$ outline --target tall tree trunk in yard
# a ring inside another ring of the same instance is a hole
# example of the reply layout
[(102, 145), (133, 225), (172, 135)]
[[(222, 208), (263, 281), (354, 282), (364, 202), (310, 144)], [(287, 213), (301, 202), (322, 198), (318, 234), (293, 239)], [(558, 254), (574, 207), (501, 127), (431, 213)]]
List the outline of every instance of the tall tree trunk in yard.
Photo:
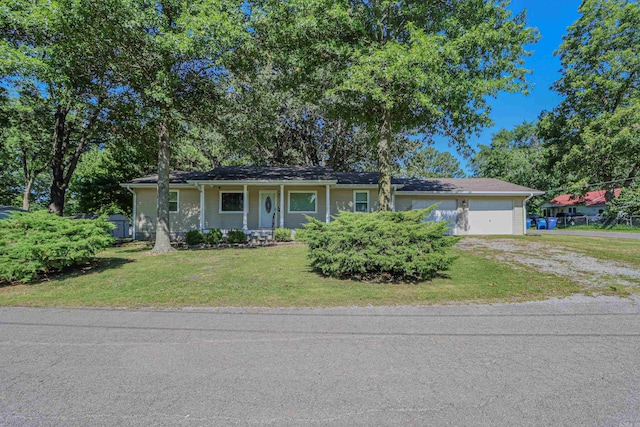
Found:
[(101, 107), (102, 100), (99, 98), (97, 104), (89, 116), (79, 135), (78, 142), (72, 154), (67, 153), (70, 147), (69, 143), (72, 131), (66, 120), (71, 107), (58, 106), (55, 116), (54, 145), (51, 161), (52, 171), (52, 182), (50, 196), (49, 212), (62, 216), (64, 209), (65, 196), (69, 183), (78, 163), (80, 157), (89, 143), (90, 132), (96, 123)]
[(49, 212), (61, 216), (63, 215), (65, 192), (63, 188), (64, 180), (64, 156), (66, 149), (67, 141), (66, 136), (66, 120), (69, 110), (66, 106), (58, 105), (55, 115), (55, 124), (53, 140), (53, 148), (51, 164), (52, 170), (52, 181), (50, 193), (50, 203), (48, 207)]
[(22, 209), (28, 211), (29, 211), (30, 207), (30, 192), (32, 187), (33, 181), (33, 179), (30, 179), (26, 181), (24, 191), (23, 189), (23, 194)]
[(381, 211), (390, 211), (392, 207), (391, 202), (391, 141), (392, 136), (390, 114), (385, 108), (381, 125), (380, 139), (377, 146), (378, 157), (379, 182), (378, 189), (378, 209)]
[(158, 151), (158, 182), (157, 189), (158, 193), (157, 202), (157, 220), (155, 240), (155, 245), (151, 252), (158, 253), (165, 253), (173, 250), (170, 243), (169, 193), (169, 178), (170, 140), (169, 129), (166, 121), (161, 121), (159, 128)]

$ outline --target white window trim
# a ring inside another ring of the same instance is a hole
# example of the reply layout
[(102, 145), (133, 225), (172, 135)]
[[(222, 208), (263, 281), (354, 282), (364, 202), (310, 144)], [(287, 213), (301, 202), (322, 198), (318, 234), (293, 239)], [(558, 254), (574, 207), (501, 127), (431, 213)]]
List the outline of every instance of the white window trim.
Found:
[(357, 202), (356, 197), (356, 193), (366, 193), (367, 195), (367, 199), (366, 204), (367, 202), (367, 206), (366, 213), (370, 212), (370, 191), (368, 190), (354, 190), (353, 193), (353, 212), (360, 213), (364, 213), (366, 212), (361, 212), (356, 210), (356, 204), (359, 203), (365, 203), (363, 202)]
[(244, 204), (246, 201), (244, 199), (244, 191), (242, 190), (222, 190), (220, 191), (219, 192), (219, 214), (242, 214), (244, 213), (244, 209), (243, 210), (235, 211), (223, 211), (222, 208), (222, 197), (223, 193), (238, 193), (243, 195), (243, 208), (244, 208)]
[(169, 201), (168, 207), (169, 213), (179, 213), (180, 199), (180, 190), (175, 189), (171, 189), (170, 188), (169, 193), (175, 193), (177, 194), (176, 201), (176, 210), (174, 211), (171, 210), (171, 202)]
[[(289, 190), (288, 192), (287, 201), (288, 199), (287, 213), (292, 214), (316, 214), (318, 209), (318, 199), (316, 190)], [(301, 193), (305, 194), (312, 193), (315, 195), (315, 211), (291, 211), (291, 202), (290, 198), (292, 193)]]

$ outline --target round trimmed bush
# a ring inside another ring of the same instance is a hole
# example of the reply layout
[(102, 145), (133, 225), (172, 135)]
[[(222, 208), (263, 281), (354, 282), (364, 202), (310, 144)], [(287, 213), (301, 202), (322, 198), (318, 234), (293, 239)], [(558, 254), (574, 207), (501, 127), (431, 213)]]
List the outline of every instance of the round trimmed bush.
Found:
[(312, 268), (324, 275), (342, 278), (351, 278), (386, 281), (411, 281), (432, 279), (440, 272), (448, 269), (455, 258), (448, 253), (448, 249), (458, 241), (457, 237), (444, 235), (448, 230), (446, 222), (424, 222), (433, 207), (427, 209), (402, 212), (378, 212), (365, 214), (349, 212), (342, 212), (329, 224), (307, 216), (308, 222), (305, 226), (304, 238), (309, 244), (309, 256)]
[(204, 239), (207, 244), (212, 245), (219, 244), (222, 239), (222, 234), (221, 230), (217, 229), (211, 229), (204, 237)]
[(190, 246), (197, 245), (204, 243), (205, 239), (205, 237), (203, 233), (199, 230), (189, 230), (185, 235), (185, 243)]

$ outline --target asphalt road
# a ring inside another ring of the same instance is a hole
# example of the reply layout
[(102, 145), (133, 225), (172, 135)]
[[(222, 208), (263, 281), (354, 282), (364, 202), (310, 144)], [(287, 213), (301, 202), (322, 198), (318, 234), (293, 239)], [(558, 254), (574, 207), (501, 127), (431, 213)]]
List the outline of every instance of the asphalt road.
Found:
[(551, 230), (527, 230), (527, 234), (532, 235), (538, 234), (543, 235), (571, 235), (575, 236), (598, 237), (620, 239), (640, 239), (640, 233), (623, 232), (603, 231), (574, 230), (567, 229), (555, 229)]
[(615, 426), (640, 424), (640, 300), (577, 298), (569, 300), (511, 305), (431, 307), (271, 310), (209, 310), (149, 311), (0, 308), (0, 425), (347, 425), (464, 425)]

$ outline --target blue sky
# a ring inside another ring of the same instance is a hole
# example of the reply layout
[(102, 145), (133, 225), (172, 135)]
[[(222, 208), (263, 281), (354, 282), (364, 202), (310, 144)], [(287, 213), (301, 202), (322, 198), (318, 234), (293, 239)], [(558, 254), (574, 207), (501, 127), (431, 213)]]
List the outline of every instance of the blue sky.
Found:
[[(581, 0), (513, 0), (510, 9), (517, 13), (526, 8), (528, 26), (538, 28), (541, 37), (537, 43), (527, 47), (534, 53), (526, 61), (526, 68), (534, 70), (527, 79), (533, 86), (529, 95), (501, 93), (496, 99), (489, 100), (492, 107), (491, 117), (495, 123), (493, 127), (485, 129), (479, 137), (474, 136), (470, 138), (470, 145), (475, 148), (479, 144), (490, 144), (492, 135), (503, 128), (510, 129), (524, 121), (535, 121), (542, 110), (552, 110), (562, 99), (549, 87), (560, 77), (560, 61), (553, 53), (561, 43), (567, 27), (579, 17), (578, 10)], [(438, 140), (434, 147), (442, 151), (448, 151), (457, 156), (466, 172), (466, 160), (459, 157), (455, 151), (455, 147), (449, 147), (447, 140)]]

